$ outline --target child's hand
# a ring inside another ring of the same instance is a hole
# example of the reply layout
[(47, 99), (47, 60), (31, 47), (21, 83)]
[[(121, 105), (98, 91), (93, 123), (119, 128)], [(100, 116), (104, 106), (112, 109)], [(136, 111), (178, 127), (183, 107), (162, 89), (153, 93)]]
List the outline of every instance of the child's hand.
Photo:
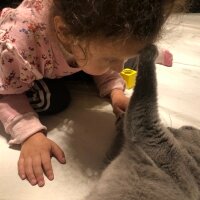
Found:
[(117, 117), (119, 116), (126, 111), (126, 109), (129, 103), (130, 98), (129, 98), (125, 96), (123, 91), (118, 89), (114, 89), (111, 93), (111, 98), (113, 109), (113, 111)]
[(52, 167), (51, 162), (51, 156), (52, 156), (56, 157), (59, 162), (63, 164), (65, 164), (65, 157), (64, 153), (57, 144), (52, 141), (45, 136), (42, 132), (39, 132), (28, 138), (22, 145), (20, 157), (18, 163), (18, 173), (22, 180), (26, 179), (31, 183), (29, 184), (34, 185), (39, 184), (37, 185), (41, 187), (45, 185), (44, 179), (43, 172), (49, 180), (53, 180), (54, 176)]

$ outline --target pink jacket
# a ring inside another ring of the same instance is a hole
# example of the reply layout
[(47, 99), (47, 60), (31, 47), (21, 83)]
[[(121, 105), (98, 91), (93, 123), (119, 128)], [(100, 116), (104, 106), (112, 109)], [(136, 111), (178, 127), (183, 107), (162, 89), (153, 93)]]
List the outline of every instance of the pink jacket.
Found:
[[(46, 130), (45, 126), (41, 124), (36, 113), (31, 107), (27, 98), (24, 92), (30, 89), (33, 85), (35, 80), (43, 79), (44, 77), (52, 79), (70, 75), (79, 71), (81, 69), (70, 67), (62, 49), (59, 44), (57, 38), (51, 28), (50, 13), (52, 2), (52, 0), (24, 0), (20, 6), (15, 9), (7, 8), (3, 9), (0, 18), (0, 119), (4, 126), (6, 132), (10, 134), (11, 136), (10, 144), (20, 144), (28, 137), (37, 132), (42, 130)], [(94, 79), (100, 92), (100, 96), (108, 95), (113, 89), (124, 89), (124, 81), (117, 72), (109, 72), (100, 76), (95, 76)]]

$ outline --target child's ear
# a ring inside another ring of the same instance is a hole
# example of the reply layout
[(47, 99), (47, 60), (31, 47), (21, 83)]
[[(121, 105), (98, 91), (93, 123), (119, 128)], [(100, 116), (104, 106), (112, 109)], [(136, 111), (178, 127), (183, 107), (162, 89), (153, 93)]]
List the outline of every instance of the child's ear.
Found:
[(72, 38), (70, 40), (70, 37), (67, 37), (68, 28), (66, 24), (64, 22), (61, 16), (55, 16), (54, 19), (54, 25), (56, 33), (58, 38), (61, 42), (61, 43), (65, 44), (70, 43)]

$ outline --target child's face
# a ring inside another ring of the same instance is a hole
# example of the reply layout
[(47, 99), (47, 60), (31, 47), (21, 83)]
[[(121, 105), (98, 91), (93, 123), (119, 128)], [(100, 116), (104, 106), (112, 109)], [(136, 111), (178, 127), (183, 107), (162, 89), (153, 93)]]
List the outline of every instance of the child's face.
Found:
[(88, 74), (93, 75), (101, 75), (110, 70), (113, 70), (119, 72), (121, 71), (125, 62), (130, 58), (132, 58), (138, 54), (138, 53), (145, 45), (133, 40), (127, 40), (126, 42), (121, 40), (113, 41), (106, 39), (96, 39), (90, 40), (89, 44), (85, 41), (79, 41), (75, 45), (72, 37), (67, 37), (61, 32), (62, 28), (66, 26), (60, 16), (54, 16), (54, 23), (57, 36), (62, 43), (65, 49), (71, 53), (72, 53), (78, 65), (82, 70)]
[(138, 53), (144, 46), (144, 45), (129, 40), (123, 44), (121, 41), (114, 42), (103, 40), (94, 40), (90, 42), (87, 46), (85, 42), (79, 42), (79, 44), (78, 45), (74, 45), (71, 47), (71, 51), (77, 63), (82, 70), (88, 74), (93, 75), (101, 75), (110, 70), (116, 71), (119, 72), (123, 69), (124, 63), (130, 58), (131, 58), (135, 57)]

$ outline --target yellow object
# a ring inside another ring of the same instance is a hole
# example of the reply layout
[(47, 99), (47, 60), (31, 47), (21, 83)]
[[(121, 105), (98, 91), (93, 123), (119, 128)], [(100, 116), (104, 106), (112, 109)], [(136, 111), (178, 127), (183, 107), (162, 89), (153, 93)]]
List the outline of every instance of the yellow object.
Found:
[(129, 89), (133, 88), (135, 85), (136, 81), (137, 71), (127, 68), (125, 68), (125, 70), (124, 68), (120, 74), (122, 76), (126, 83), (126, 88)]

